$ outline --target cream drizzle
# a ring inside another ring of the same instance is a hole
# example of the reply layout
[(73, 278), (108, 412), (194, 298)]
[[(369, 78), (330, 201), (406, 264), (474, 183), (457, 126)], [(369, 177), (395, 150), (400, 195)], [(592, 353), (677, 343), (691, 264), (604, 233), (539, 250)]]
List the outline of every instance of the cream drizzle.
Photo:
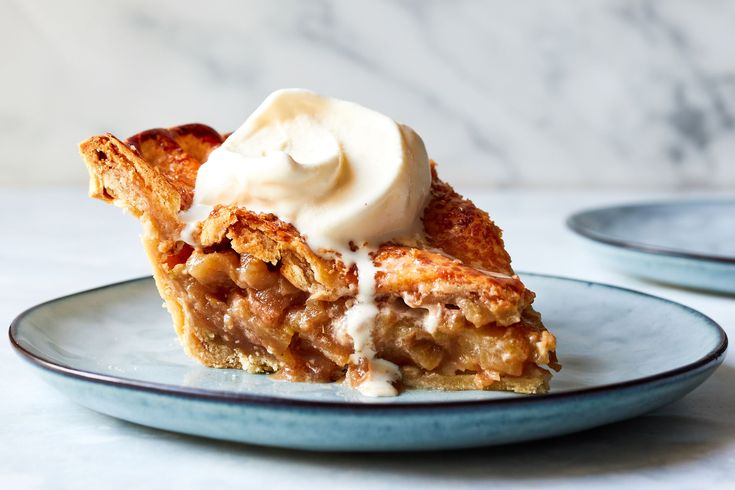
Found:
[(376, 284), (375, 277), (377, 270), (371, 256), (378, 250), (364, 245), (354, 252), (350, 250), (342, 251), (342, 257), (348, 266), (354, 264), (357, 270), (358, 278), (358, 292), (355, 298), (355, 302), (347, 311), (341, 322), (341, 326), (352, 339), (354, 351), (350, 358), (351, 364), (358, 365), (362, 360), (368, 363), (366, 378), (356, 388), (362, 395), (373, 397), (396, 396), (398, 393), (393, 383), (399, 380), (401, 376), (400, 369), (393, 363), (376, 357), (372, 333), (379, 310), (375, 302), (375, 294)]

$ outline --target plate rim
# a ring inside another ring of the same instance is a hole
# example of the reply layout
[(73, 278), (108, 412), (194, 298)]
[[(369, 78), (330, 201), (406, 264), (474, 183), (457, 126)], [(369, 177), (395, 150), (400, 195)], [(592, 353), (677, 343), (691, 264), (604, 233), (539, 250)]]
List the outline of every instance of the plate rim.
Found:
[(286, 398), (274, 396), (211, 390), (139, 380), (90, 371), (59, 363), (35, 354), (22, 346), (17, 336), (24, 319), (37, 310), (62, 301), (86, 294), (139, 282), (151, 281), (153, 276), (143, 276), (104, 285), (80, 291), (42, 302), (23, 311), (12, 321), (8, 330), (8, 337), (13, 348), (20, 357), (34, 366), (61, 376), (73, 378), (79, 381), (111, 386), (115, 388), (147, 392), (164, 396), (246, 406), (252, 405), (288, 408), (323, 409), (345, 411), (393, 412), (419, 409), (423, 411), (469, 408), (539, 404), (602, 395), (670, 380), (715, 365), (721, 364), (727, 352), (728, 338), (723, 328), (710, 317), (686, 305), (664, 298), (632, 289), (609, 284), (557, 275), (527, 272), (517, 272), (521, 276), (530, 276), (554, 279), (607, 288), (642, 296), (667, 303), (699, 319), (717, 333), (718, 341), (711, 350), (695, 361), (669, 370), (630, 380), (563, 392), (495, 399), (475, 400), (458, 400), (402, 403), (398, 404), (345, 401), (328, 401)]
[(672, 257), (719, 264), (735, 265), (735, 256), (708, 254), (633, 241), (609, 236), (590, 229), (579, 223), (580, 218), (605, 211), (636, 209), (677, 205), (730, 204), (735, 206), (735, 199), (727, 198), (717, 199), (676, 200), (651, 201), (587, 208), (575, 212), (567, 217), (565, 221), (567, 228), (582, 237), (596, 242), (622, 249), (639, 252), (651, 255), (662, 255)]

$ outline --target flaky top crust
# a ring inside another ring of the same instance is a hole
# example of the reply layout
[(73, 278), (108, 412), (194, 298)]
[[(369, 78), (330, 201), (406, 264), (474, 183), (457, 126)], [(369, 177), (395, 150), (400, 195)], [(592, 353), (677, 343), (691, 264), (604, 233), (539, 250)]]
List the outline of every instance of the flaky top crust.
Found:
[[(467, 318), (478, 326), (491, 322), (504, 326), (519, 322), (523, 311), (531, 305), (534, 296), (514, 273), (502, 240), (502, 233), (489, 216), (438, 178), (436, 167), (432, 162), (431, 195), (423, 216), (426, 241), (415, 246), (387, 243), (380, 246), (372, 259), (379, 271), (376, 276), (376, 295), (401, 297), (410, 306), (441, 303), (469, 309), (474, 313)], [(224, 137), (208, 126), (192, 124), (168, 129), (156, 129), (137, 134), (124, 142), (109, 134), (92, 137), (81, 144), (80, 149), (90, 173), (90, 196), (125, 207), (144, 221), (158, 241), (161, 254), (174, 253), (183, 225), (177, 214), (191, 205), (197, 170), (212, 150), (221, 144)], [(337, 255), (312, 250), (296, 228), (271, 214), (260, 214), (232, 206), (219, 206), (202, 222), (193, 235), (199, 247), (206, 249), (227, 244), (238, 253), (252, 255), (265, 262), (281, 265), (281, 272), (290, 282), (316, 299), (331, 301), (356, 294), (357, 282), (355, 267), (348, 268)]]

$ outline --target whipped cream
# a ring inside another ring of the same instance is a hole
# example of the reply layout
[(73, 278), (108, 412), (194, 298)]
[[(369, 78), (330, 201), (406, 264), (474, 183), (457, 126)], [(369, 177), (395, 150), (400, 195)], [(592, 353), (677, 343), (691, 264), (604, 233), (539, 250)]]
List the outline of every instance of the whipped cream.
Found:
[(375, 246), (390, 240), (414, 240), (422, 234), (421, 217), (429, 192), (431, 178), (426, 150), (420, 137), (410, 128), (384, 115), (351, 102), (325, 97), (303, 89), (284, 89), (272, 93), (238, 129), (218, 148), (214, 150), (198, 171), (193, 207), (181, 217), (188, 223), (197, 222), (214, 205), (237, 205), (256, 212), (269, 212), (294, 225), (314, 249), (340, 250), (351, 241), (358, 246), (367, 243)]
[(423, 231), (421, 219), (429, 194), (431, 177), (426, 150), (420, 137), (410, 128), (384, 115), (351, 102), (325, 97), (303, 89), (284, 89), (272, 93), (220, 147), (214, 150), (198, 171), (192, 207), (179, 215), (186, 225), (181, 239), (192, 244), (192, 231), (218, 205), (234, 205), (256, 212), (271, 213), (294, 225), (305, 238), (312, 249), (321, 253), (337, 252), (348, 265), (355, 264), (358, 272), (358, 294), (340, 326), (353, 340), (354, 352), (352, 362), (358, 363), (362, 358), (371, 364), (367, 378), (358, 388), (364, 395), (387, 396), (397, 394), (391, 383), (401, 377), (398, 367), (387, 361), (375, 358), (371, 332), (378, 310), (374, 302), (375, 270), (370, 255), (379, 245), (388, 241), (411, 243), (421, 238)]

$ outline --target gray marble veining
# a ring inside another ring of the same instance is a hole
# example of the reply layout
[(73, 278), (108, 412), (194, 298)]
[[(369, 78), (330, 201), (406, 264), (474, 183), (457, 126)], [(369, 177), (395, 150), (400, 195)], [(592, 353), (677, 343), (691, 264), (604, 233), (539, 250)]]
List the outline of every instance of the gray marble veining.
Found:
[(726, 1), (555, 1), (547, 2), (455, 1), (310, 1), (176, 2), (11, 0), (0, 3), (0, 48), (4, 65), (0, 88), (0, 145), (3, 149), (0, 183), (81, 182), (85, 177), (74, 144), (89, 135), (107, 130), (125, 136), (148, 127), (202, 121), (225, 131), (237, 127), (266, 94), (279, 87), (301, 86), (366, 104), (417, 128), (444, 176), (454, 183), (499, 186), (619, 186), (675, 189), (735, 187), (735, 61), (731, 49), (735, 41), (735, 3)]

